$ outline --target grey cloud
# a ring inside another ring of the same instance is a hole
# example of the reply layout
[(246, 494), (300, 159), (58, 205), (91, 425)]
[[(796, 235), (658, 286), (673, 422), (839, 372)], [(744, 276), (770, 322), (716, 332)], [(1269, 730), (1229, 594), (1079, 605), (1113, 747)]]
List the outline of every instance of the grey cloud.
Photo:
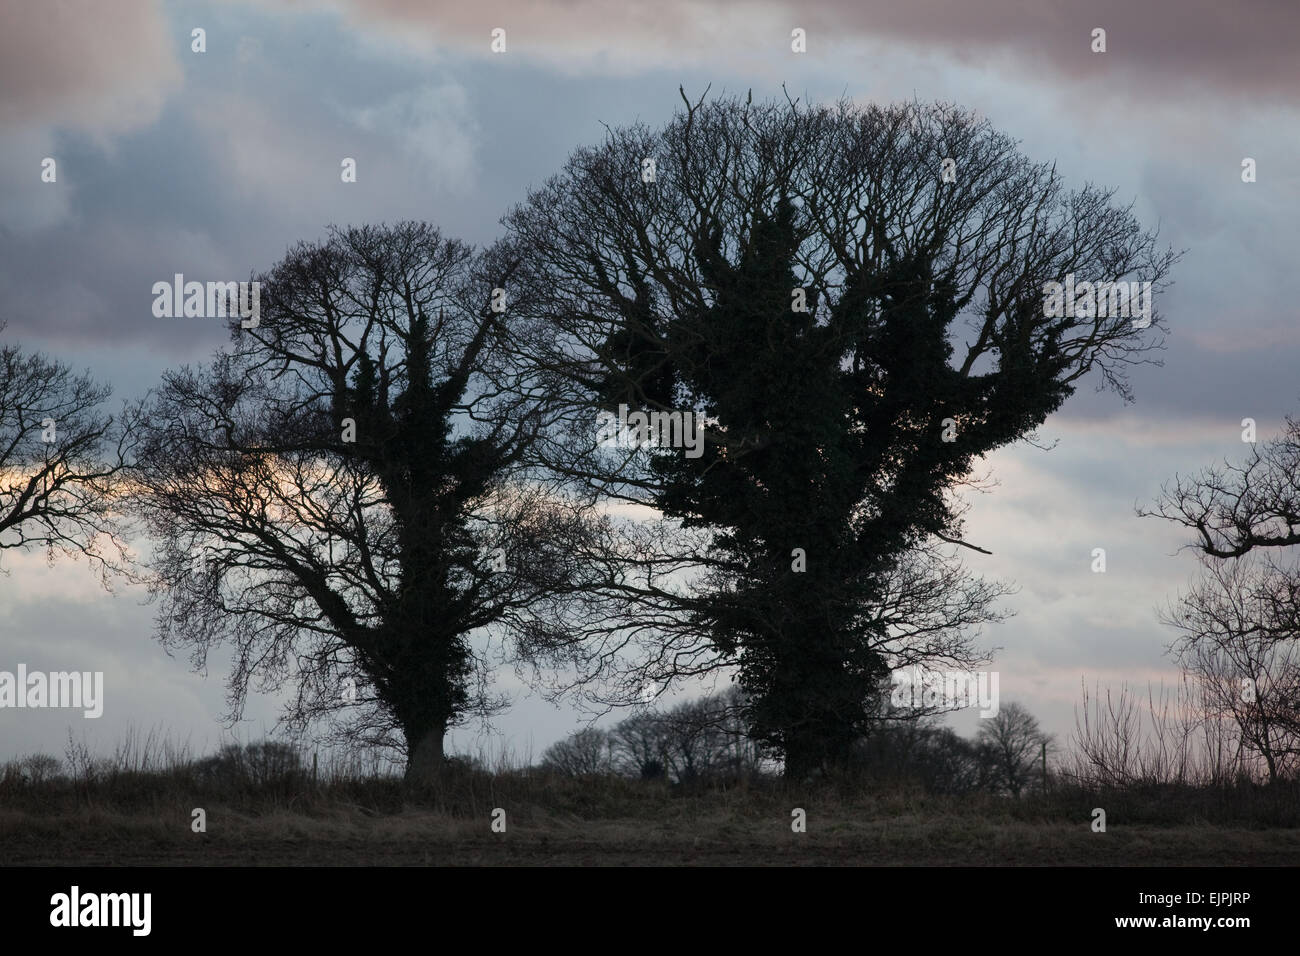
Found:
[[(488, 28), (501, 24), (516, 38), (515, 51), (581, 67), (617, 72), (632, 63), (674, 62), (682, 53), (732, 55), (730, 38), (759, 24), (782, 32), (769, 49), (772, 56), (789, 54), (789, 29), (798, 26), (808, 30), (809, 56), (847, 40), (880, 40), (942, 48), (956, 60), (993, 65), (1006, 53), (1032, 70), (1081, 83), (1118, 83), (1137, 99), (1153, 92), (1179, 96), (1194, 88), (1297, 102), (1295, 50), (1300, 34), (1300, 7), (1285, 0), (1243, 0), (1230, 4), (1209, 0), (1160, 0), (1138, 4), (1128, 0), (1094, 0), (1085, 6), (1068, 0), (978, 0), (908, 0), (833, 0), (815, 5), (757, 3), (747, 0), (701, 3), (684, 0), (613, 7), (586, 0), (546, 0), (524, 6), (509, 0), (487, 0), (469, 5), (436, 5), (417, 0), (342, 0), (340, 5), (354, 25), (403, 33), (431, 49), (452, 44), (488, 53)], [(1106, 30), (1107, 52), (1093, 54), (1090, 33), (1097, 27)]]

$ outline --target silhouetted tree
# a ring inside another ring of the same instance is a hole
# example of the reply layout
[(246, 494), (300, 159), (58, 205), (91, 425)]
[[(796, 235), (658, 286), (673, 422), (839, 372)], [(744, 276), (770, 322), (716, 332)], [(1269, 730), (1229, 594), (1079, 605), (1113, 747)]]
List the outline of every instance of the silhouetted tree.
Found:
[(217, 754), (197, 761), (193, 770), (202, 783), (224, 789), (256, 788), (302, 784), (306, 778), (301, 754), (293, 745), (281, 741), (268, 740), (243, 745), (234, 743), (223, 745)]
[(928, 716), (917, 719), (881, 721), (854, 749), (854, 764), (876, 782), (912, 782), (920, 785), (927, 793), (957, 795), (994, 790), (992, 751), (980, 742), (965, 739), (950, 728), (940, 725), (936, 717)]
[[(978, 457), (1031, 435), (1091, 371), (1128, 400), (1125, 364), (1146, 361), (1161, 325), (1084, 306), (1059, 316), (1045, 306), (1046, 282), (1144, 280), (1158, 291), (1175, 258), (1100, 188), (1066, 191), (1053, 167), (1030, 162), (988, 124), (950, 106), (808, 106), (700, 99), (659, 131), (640, 126), (611, 130), (604, 145), (576, 150), (564, 168), (506, 217), (538, 312), (556, 328), (553, 351), (534, 357), (555, 373), (589, 439), (597, 410), (691, 411), (709, 423), (700, 457), (670, 447), (612, 455), (566, 449), (553, 463), (613, 498), (650, 506), (671, 520), (657, 532), (646, 530), (632, 563), (639, 577), (619, 578), (618, 587), (642, 607), (608, 628), (612, 636), (654, 630), (660, 646), (638, 678), (734, 665), (748, 694), (755, 735), (795, 776), (844, 761), (878, 709), (881, 680), (905, 653), (964, 664), (976, 657), (964, 636), (990, 616), (990, 592), (980, 581), (956, 577), (942, 543), (963, 545), (956, 488), (966, 482)], [(902, 609), (931, 617), (923, 628), (888, 610), (891, 580), (919, 565), (916, 581), (948, 578), (959, 590), (926, 588)], [(691, 587), (674, 587), (669, 570), (695, 572)], [(935, 648), (912, 647), (942, 634)]]
[(988, 761), (992, 769), (992, 782), (998, 791), (1007, 793), (1017, 798), (1031, 786), (1036, 776), (1041, 779), (1042, 747), (1052, 745), (1051, 737), (1041, 730), (1037, 721), (1022, 705), (1015, 702), (1001, 705), (997, 714), (981, 720), (977, 740), (987, 751), (983, 759)]
[(725, 692), (683, 702), (663, 711), (646, 711), (622, 720), (610, 733), (615, 769), (626, 775), (650, 779), (665, 777), (676, 783), (688, 783), (709, 779), (737, 779), (757, 773), (760, 762), (744, 718), (746, 710), (743, 692), (734, 685)]
[(140, 458), (133, 474), (135, 512), (154, 541), (153, 586), (162, 599), (157, 629), (164, 644), (189, 647), (198, 666), (221, 643), (234, 647), (230, 697), (236, 715), (251, 683), (295, 688), (285, 716), (292, 727), (332, 715), (353, 733), (406, 752), (408, 779), (425, 781), (441, 768), (446, 730), (469, 714), (489, 712), (486, 650), (473, 644), (474, 635), (491, 633), (560, 646), (567, 638), (553, 626), (567, 590), (582, 588), (583, 567), (576, 558), (595, 526), (578, 505), (526, 481), (527, 448), (546, 423), (546, 405), (525, 373), (502, 361), (503, 345), (528, 331), (510, 312), (493, 309), (493, 290), (507, 285), (515, 265), (499, 247), (480, 256), (426, 223), (331, 230), (326, 242), (297, 245), (262, 281), (261, 316), (254, 328), (231, 321), (234, 344), (205, 367), (169, 372), (150, 400)]
[(665, 778), (667, 771), (667, 747), (663, 731), (663, 715), (657, 712), (648, 711), (623, 719), (611, 730), (610, 734), (615, 770), (627, 776), (650, 780)]
[(688, 783), (711, 778), (737, 778), (754, 774), (760, 765), (751, 738), (751, 730), (746, 723), (747, 703), (741, 690), (733, 686), (725, 694), (711, 695), (677, 705), (662, 715), (660, 728), (664, 758), (669, 776), (678, 783)]
[(1174, 606), (1166, 620), (1182, 632), (1172, 648), (1178, 660), (1200, 685), (1209, 721), (1229, 716), (1239, 729), (1242, 746), (1263, 760), (1270, 780), (1293, 771), (1300, 753), (1300, 655), (1296, 652), (1300, 630), (1300, 548), (1300, 475), (1300, 422), (1288, 416), (1282, 435), (1252, 448), (1243, 463), (1207, 468), (1195, 476), (1177, 478), (1164, 488), (1155, 509), (1139, 513), (1158, 515), (1190, 529), (1195, 534), (1191, 546), (1200, 552), (1204, 573), (1198, 584)]
[(64, 364), (6, 343), (0, 346), (0, 551), (44, 547), (52, 561), (56, 551), (71, 555), (84, 555), (97, 565), (106, 584), (108, 571), (121, 568), (126, 551), (114, 520), (114, 504), (134, 434), (130, 414), (111, 416), (103, 410), (112, 388), (75, 374)]
[(1194, 531), (1193, 547), (1208, 557), (1222, 559), (1238, 557), (1257, 551), (1300, 545), (1300, 421), (1287, 417), (1283, 434), (1263, 444), (1263, 450), (1253, 443), (1246, 462), (1208, 468), (1190, 477), (1176, 476), (1172, 484), (1164, 487), (1154, 510), (1139, 509), (1139, 515), (1158, 515)]
[(1247, 756), (1262, 761), (1270, 782), (1292, 774), (1300, 761), (1300, 568), (1252, 555), (1222, 559), (1205, 558), (1203, 577), (1175, 603), (1165, 620), (1181, 632), (1171, 648), (1176, 660), (1201, 688), (1201, 701), (1208, 721), (1227, 719), (1237, 728), (1239, 743)]
[(610, 735), (606, 731), (596, 728), (585, 728), (554, 744), (544, 752), (541, 763), (543, 768), (566, 776), (591, 776), (613, 773), (614, 760)]

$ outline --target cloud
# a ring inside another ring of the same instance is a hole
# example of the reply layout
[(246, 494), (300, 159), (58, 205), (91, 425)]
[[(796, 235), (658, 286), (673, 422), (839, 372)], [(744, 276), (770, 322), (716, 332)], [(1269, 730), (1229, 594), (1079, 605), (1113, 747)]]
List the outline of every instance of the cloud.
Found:
[[(716, 65), (724, 61), (753, 71), (756, 55), (790, 55), (790, 17), (780, 6), (769, 3), (720, 3), (701, 0), (670, 0), (664, 3), (611, 5), (597, 0), (558, 0), (526, 4), (500, 0), (458, 5), (435, 5), (419, 0), (334, 0), (329, 6), (345, 19), (363, 49), (379, 37), (389, 48), (405, 48), (425, 62), (443, 52), (467, 53), (507, 65), (518, 60), (544, 64), (560, 73), (622, 75), (677, 66)], [(493, 29), (506, 30), (505, 54), (492, 53)], [(282, 0), (281, 6), (290, 12), (300, 9), (294, 0)], [(247, 4), (249, 0), (227, 0)]]
[[(7, 147), (0, 156), (0, 203), (6, 227), (25, 231), (47, 229), (72, 215), (77, 178), (64, 161), (67, 154), (62, 133), (79, 133), (105, 149), (111, 137), (149, 125), (158, 118), (169, 93), (181, 84), (181, 69), (175, 55), (176, 43), (156, 3), (128, 0), (110, 5), (88, 0), (53, 0), (47, 3), (6, 3), (0, 26), (0, 131)], [(56, 160), (57, 181), (43, 183), (41, 163), (46, 156)]]
[[(978, 0), (909, 0), (832, 0), (814, 6), (753, 0), (721, 0), (707, 4), (685, 0), (613, 6), (589, 0), (542, 0), (524, 6), (512, 0), (494, 0), (451, 6), (416, 0), (336, 0), (334, 7), (359, 29), (387, 34), (423, 51), (455, 46), (489, 56), (490, 29), (499, 26), (507, 30), (508, 54), (544, 58), (560, 68), (617, 72), (689, 63), (790, 58), (790, 30), (800, 26), (808, 32), (808, 60), (835, 45), (871, 41), (936, 49), (966, 63), (994, 63), (1009, 55), (1024, 68), (1074, 82), (1119, 84), (1133, 97), (1151, 94), (1186, 95), (1187, 85), (1296, 103), (1294, 48), (1300, 32), (1300, 7), (1283, 0), (1243, 0), (1229, 5), (1213, 0), (1158, 0), (1137, 5), (1130, 0), (1095, 0), (1085, 6), (1065, 0)], [(1092, 52), (1092, 29), (1106, 30), (1106, 53)]]
[(173, 36), (157, 2), (130, 0), (110, 4), (91, 0), (53, 0), (41, 3), (6, 3), (0, 37), (0, 127), (47, 126), (78, 129), (102, 136), (144, 126), (156, 119), (168, 94), (181, 83), (181, 69), (175, 54), (180, 40)]
[(451, 187), (466, 186), (471, 182), (474, 174), (478, 132), (464, 88), (453, 82), (436, 87), (428, 86), (399, 93), (380, 105), (351, 111), (350, 116), (360, 128), (394, 140), (415, 160), (435, 184)]
[[(1027, 64), (1073, 80), (1105, 80), (1115, 70), (1122, 82), (1134, 80), (1146, 85), (1129, 88), (1131, 95), (1142, 96), (1158, 84), (1162, 92), (1187, 92), (1184, 84), (1296, 102), (1294, 50), (1300, 31), (1300, 7), (1282, 0), (1247, 0), (1229, 5), (1210, 0), (1154, 0), (1140, 4), (1125, 0), (1094, 0), (1086, 5), (1066, 0), (1042, 0), (1028, 5), (1021, 0), (913, 0), (905, 5), (882, 0), (834, 0), (817, 6), (810, 21), (837, 34), (871, 35), (924, 45), (940, 45), (961, 59), (980, 59), (995, 51), (1004, 51)], [(1096, 27), (1106, 30), (1106, 53), (1092, 53), (1092, 32)]]
[[(7, 129), (4, 134), (6, 148), (0, 152), (0, 206), (3, 210), (3, 223), (7, 229), (36, 230), (45, 229), (64, 221), (71, 212), (75, 187), (69, 180), (68, 164), (60, 162), (65, 156), (55, 148), (55, 137), (46, 130), (31, 128)], [(43, 162), (46, 157), (55, 159), (55, 182), (42, 181)]]

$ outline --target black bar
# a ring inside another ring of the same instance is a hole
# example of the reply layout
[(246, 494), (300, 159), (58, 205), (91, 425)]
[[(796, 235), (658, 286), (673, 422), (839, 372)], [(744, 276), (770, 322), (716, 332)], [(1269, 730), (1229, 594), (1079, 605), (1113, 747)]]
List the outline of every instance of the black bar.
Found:
[[(499, 945), (502, 938), (558, 934), (577, 949), (641, 939), (676, 944), (686, 938), (763, 939), (786, 928), (828, 939), (845, 931), (864, 948), (894, 938), (937, 951), (959, 940), (983, 945), (1126, 937), (1144, 946), (1203, 938), (1218, 944), (1256, 944), (1290, 935), (1294, 927), (1293, 870), (1281, 868), (819, 868), (796, 874), (774, 869), (740, 873), (745, 868), (644, 868), (616, 873), (568, 867), (528, 868), (67, 868), (0, 868), (0, 920), (7, 942), (43, 938), (53, 942), (74, 932), (81, 941), (251, 943), (369, 945), (410, 936), (443, 950), (465, 934), (482, 936), (483, 945)], [(84, 908), (87, 894), (149, 893), (149, 936), (127, 927), (52, 927), (55, 894), (70, 895), (75, 885)], [(1206, 918), (1213, 920), (1246, 918), (1250, 925), (1198, 927), (1162, 922)], [(1118, 926), (1117, 919), (1154, 917), (1154, 926)]]

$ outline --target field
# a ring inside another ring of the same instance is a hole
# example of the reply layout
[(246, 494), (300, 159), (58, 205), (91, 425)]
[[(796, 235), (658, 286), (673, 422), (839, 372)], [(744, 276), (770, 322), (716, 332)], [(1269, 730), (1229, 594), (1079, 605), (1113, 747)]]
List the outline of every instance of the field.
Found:
[(1300, 830), (1256, 831), (1209, 826), (1160, 828), (1127, 826), (1102, 835), (1051, 824), (973, 822), (959, 819), (910, 816), (887, 821), (827, 821), (822, 833), (784, 834), (780, 825), (723, 816), (687, 821), (684, 827), (630, 820), (551, 822), (546, 830), (485, 834), (487, 827), (428, 813), (412, 812), (378, 820), (342, 814), (314, 818), (288, 814), (229, 819), (220, 832), (189, 836), (182, 822), (93, 813), (64, 818), (38, 818), (6, 812), (0, 819), (0, 865), (394, 866), (681, 865), (1060, 866), (1300, 865)]
[[(798, 789), (771, 778), (694, 788), (614, 778), (569, 778), (533, 771), (488, 772), (459, 766), (434, 790), (413, 793), (393, 778), (335, 779), (321, 784), (298, 772), (268, 780), (197, 780), (183, 767), (143, 772), (119, 771), (79, 780), (60, 775), (37, 781), (7, 775), (0, 783), (0, 865), (394, 865), (891, 865), (1016, 866), (1300, 865), (1300, 804), (1294, 788), (1135, 788), (1092, 793), (1068, 785), (1020, 798), (933, 796), (902, 784), (883, 787), (861, 782)], [(1093, 832), (1092, 810), (1106, 809), (1106, 832)], [(806, 832), (792, 832), (792, 810), (806, 811)], [(205, 810), (205, 833), (191, 829), (196, 807)], [(492, 831), (494, 809), (504, 810), (505, 833)]]

